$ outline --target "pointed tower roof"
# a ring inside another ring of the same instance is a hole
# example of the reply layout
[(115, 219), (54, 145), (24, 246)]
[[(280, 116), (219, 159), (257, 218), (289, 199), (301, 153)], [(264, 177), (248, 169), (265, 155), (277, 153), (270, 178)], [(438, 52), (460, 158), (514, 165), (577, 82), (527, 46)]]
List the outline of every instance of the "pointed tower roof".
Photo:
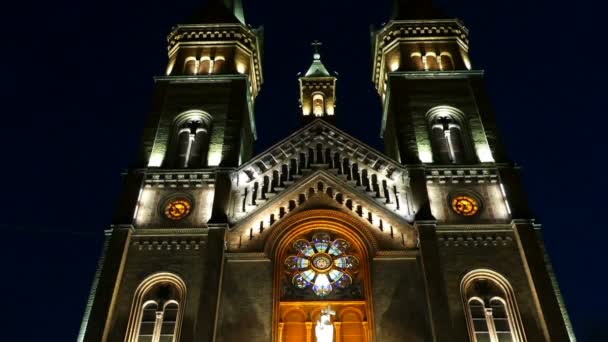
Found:
[(305, 74), (305, 77), (332, 77), (328, 71), (321, 61), (321, 57), (318, 48), (321, 44), (320, 42), (316, 41), (312, 43), (316, 53), (313, 54), (313, 61), (311, 65)]
[(228, 23), (241, 24), (245, 24), (244, 14), (241, 0), (207, 0), (204, 6), (193, 14), (186, 22), (188, 24), (224, 24)]
[(432, 0), (394, 0), (393, 5), (393, 11), (391, 19), (396, 20), (405, 20), (428, 19), (444, 19), (449, 18), (443, 11), (438, 9), (433, 6)]

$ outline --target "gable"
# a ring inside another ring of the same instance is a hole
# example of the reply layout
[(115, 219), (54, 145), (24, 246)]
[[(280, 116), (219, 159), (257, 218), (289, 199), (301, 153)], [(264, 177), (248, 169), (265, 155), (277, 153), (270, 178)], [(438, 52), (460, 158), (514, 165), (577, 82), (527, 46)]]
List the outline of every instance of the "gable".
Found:
[(369, 197), (389, 211), (409, 221), (413, 221), (413, 215), (409, 200), (409, 178), (406, 169), (394, 161), (361, 142), (322, 120), (316, 120), (301, 129), (242, 166), (232, 176), (233, 187), (231, 209), (228, 215), (232, 226), (254, 213), (265, 203), (296, 185), (303, 179), (318, 170), (323, 170), (357, 190), (360, 196)]
[(390, 203), (386, 203), (386, 198), (376, 196), (376, 192), (368, 191), (362, 186), (357, 186), (355, 181), (348, 181), (326, 169), (318, 169), (305, 177), (299, 179), (286, 189), (251, 208), (251, 212), (243, 216), (230, 230), (228, 234), (229, 250), (238, 250), (259, 251), (262, 247), (266, 238), (276, 224), (294, 214), (308, 210), (321, 208), (347, 213), (356, 219), (358, 225), (366, 227), (380, 244), (379, 248), (385, 250), (402, 250), (416, 247), (415, 230), (399, 212), (409, 210), (409, 205), (406, 200), (407, 196), (400, 196), (402, 203), (398, 207), (395, 199)]

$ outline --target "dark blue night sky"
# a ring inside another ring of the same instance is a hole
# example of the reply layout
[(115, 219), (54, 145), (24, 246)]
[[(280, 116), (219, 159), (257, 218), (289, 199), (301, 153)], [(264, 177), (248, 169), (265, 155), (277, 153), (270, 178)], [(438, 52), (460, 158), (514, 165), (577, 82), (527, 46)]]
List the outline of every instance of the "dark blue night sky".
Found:
[[(166, 60), (166, 36), (173, 25), (188, 17), (203, 0), (159, 1), (155, 0), (21, 1), (3, 5), (0, 24), (3, 30), (0, 93), (0, 148), (3, 156), (0, 177), (2, 181), (0, 228), (3, 234), (2, 263), (3, 322), (5, 341), (75, 341), (102, 245), (103, 230), (108, 228), (121, 185), (120, 172), (135, 161), (144, 121), (151, 104), (154, 76), (163, 73)], [(470, 30), (473, 68), (486, 70), (488, 90), (493, 101), (502, 135), (512, 159), (524, 167), (525, 181), (533, 209), (544, 228), (544, 235), (579, 341), (608, 341), (605, 247), (608, 236), (606, 220), (608, 123), (606, 104), (607, 51), (605, 17), (594, 1), (536, 0), (491, 1), (437, 0), (436, 4), (451, 15), (462, 19)], [(311, 64), (310, 41), (323, 40), (322, 57), (327, 68), (339, 72), (337, 113), (338, 127), (379, 149), (380, 103), (371, 81), (370, 25), (389, 20), (390, 0), (349, 1), (345, 0), (244, 0), (248, 23), (265, 26), (264, 83), (257, 102), (258, 152), (283, 138), (298, 126), (298, 74)]]

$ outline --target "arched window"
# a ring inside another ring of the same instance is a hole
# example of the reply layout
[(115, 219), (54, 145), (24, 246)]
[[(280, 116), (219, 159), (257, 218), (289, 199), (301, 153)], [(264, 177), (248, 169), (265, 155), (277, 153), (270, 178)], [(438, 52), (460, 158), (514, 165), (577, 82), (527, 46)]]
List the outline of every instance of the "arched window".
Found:
[(454, 70), (454, 65), (453, 60), (450, 54), (446, 52), (442, 52), (439, 58), (439, 63), (442, 71), (449, 71)]
[(174, 342), (178, 341), (185, 297), (185, 286), (182, 280), (173, 274), (164, 273), (154, 275), (143, 281), (136, 291), (130, 318), (129, 323), (127, 342)]
[(423, 58), (424, 66), (426, 71), (432, 71), (439, 70), (439, 68), (436, 55), (434, 52), (428, 52)]
[(479, 270), (468, 273), (463, 279), (461, 288), (470, 335), (473, 342), (516, 342), (525, 341), (520, 317), (512, 288), (505, 278), (491, 270)]
[(210, 124), (211, 118), (208, 114), (201, 112), (196, 111), (192, 112), (188, 112), (178, 116), (175, 121), (175, 137), (173, 141), (174, 150), (174, 163), (173, 167), (182, 168), (198, 168), (207, 166), (207, 156), (209, 144)]
[(183, 73), (187, 75), (196, 75), (198, 72), (199, 67), (199, 63), (197, 59), (194, 57), (187, 57), (185, 61), (184, 67), (184, 71)]
[(412, 69), (420, 71), (425, 70), (425, 68), (422, 60), (422, 56), (420, 52), (415, 52), (411, 54)]
[(211, 73), (212, 69), (212, 62), (208, 56), (205, 56), (201, 58), (200, 63), (199, 74), (203, 75), (207, 75)]
[(324, 102), (324, 97), (321, 93), (317, 93), (313, 95), (313, 114), (318, 117), (323, 116), (324, 112), (325, 112), (324, 107), (325, 107)]
[(465, 130), (462, 123), (464, 115), (460, 112), (453, 108), (441, 106), (433, 109), (426, 115), (429, 122), (431, 137), (431, 143), (433, 151), (434, 161), (445, 164), (454, 163), (462, 163), (467, 161), (466, 140)]
[(225, 63), (225, 58), (222, 56), (216, 56), (214, 60), (213, 69), (212, 73), (214, 74), (218, 74), (223, 72), (224, 67)]

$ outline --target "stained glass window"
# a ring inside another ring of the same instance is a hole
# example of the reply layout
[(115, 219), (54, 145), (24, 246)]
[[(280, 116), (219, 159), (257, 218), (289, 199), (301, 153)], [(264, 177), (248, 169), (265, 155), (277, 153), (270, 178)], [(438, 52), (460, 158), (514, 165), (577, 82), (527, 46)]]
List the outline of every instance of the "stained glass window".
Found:
[(292, 246), (295, 251), (295, 255), (291, 255), (286, 258), (284, 262), (285, 271), (289, 274), (293, 286), (299, 289), (310, 288), (316, 296), (323, 297), (328, 295), (337, 288), (342, 289), (349, 287), (353, 281), (353, 275), (359, 270), (359, 260), (355, 255), (349, 254), (351, 247), (349, 242), (340, 238), (332, 239), (331, 235), (325, 232), (318, 232), (313, 235), (311, 241), (303, 239), (296, 240)]

